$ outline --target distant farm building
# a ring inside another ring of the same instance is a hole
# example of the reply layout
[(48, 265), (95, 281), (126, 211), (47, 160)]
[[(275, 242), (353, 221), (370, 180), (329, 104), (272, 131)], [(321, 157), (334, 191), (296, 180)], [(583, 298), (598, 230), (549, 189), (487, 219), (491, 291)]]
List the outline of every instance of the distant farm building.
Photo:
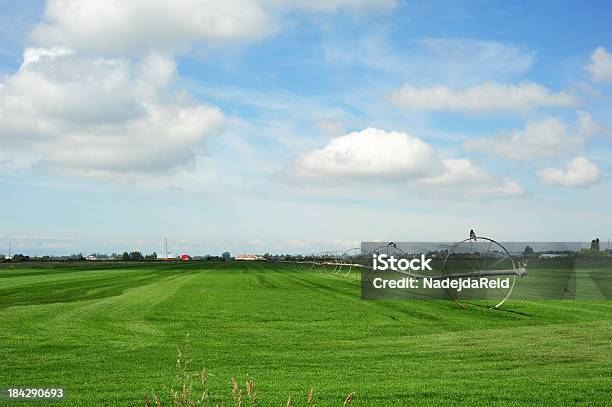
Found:
[(191, 256), (190, 256), (187, 254), (183, 254), (180, 256), (180, 260), (183, 261), (188, 261), (192, 260)]
[(175, 259), (174, 255), (170, 253), (166, 253), (168, 254), (157, 255), (157, 260), (162, 261), (174, 261)]
[(235, 260), (249, 261), (253, 261), (258, 259), (257, 258), (255, 255), (251, 254), (240, 254), (235, 257)]
[(254, 254), (240, 254), (235, 257), (235, 260), (250, 261), (261, 260), (265, 259), (261, 256), (258, 256)]
[(562, 253), (544, 253), (540, 254), (539, 258), (545, 259), (546, 258), (551, 258), (568, 257), (569, 255), (570, 254)]

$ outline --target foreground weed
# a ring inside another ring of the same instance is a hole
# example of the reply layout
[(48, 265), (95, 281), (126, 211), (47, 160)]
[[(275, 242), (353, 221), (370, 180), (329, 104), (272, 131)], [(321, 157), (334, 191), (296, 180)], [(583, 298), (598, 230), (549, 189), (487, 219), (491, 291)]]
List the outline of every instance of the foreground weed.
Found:
[[(230, 378), (231, 390), (226, 394), (211, 396), (208, 385), (207, 370), (203, 369), (199, 372), (192, 372), (191, 367), (192, 362), (189, 335), (187, 335), (183, 348), (177, 350), (177, 359), (176, 363), (177, 371), (173, 385), (165, 390), (167, 397), (164, 401), (166, 405), (170, 404), (174, 406), (185, 407), (228, 407), (232, 406), (239, 407), (256, 407), (258, 393), (255, 389), (254, 379), (248, 379), (243, 387), (234, 376)], [(155, 391), (150, 398), (148, 394), (144, 394), (145, 407), (162, 407), (162, 402)], [(307, 394), (305, 407), (316, 407), (314, 400), (314, 387)], [(343, 407), (349, 406), (355, 395), (354, 391), (344, 398)], [(286, 407), (298, 407), (290, 396), (286, 402)]]

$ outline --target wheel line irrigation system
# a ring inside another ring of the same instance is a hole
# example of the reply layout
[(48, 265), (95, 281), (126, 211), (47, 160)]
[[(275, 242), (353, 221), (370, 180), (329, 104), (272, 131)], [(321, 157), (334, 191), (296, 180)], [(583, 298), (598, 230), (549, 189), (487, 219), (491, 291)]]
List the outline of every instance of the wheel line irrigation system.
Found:
[[(490, 238), (484, 237), (471, 237), (458, 242), (445, 251), (445, 255), (442, 264), (442, 273), (437, 275), (428, 275), (397, 269), (393, 271), (413, 279), (450, 280), (456, 279), (488, 277), (492, 278), (509, 277), (511, 282), (506, 290), (500, 290), (493, 304), (489, 305), (490, 308), (498, 308), (508, 300), (513, 292), (517, 277), (524, 277), (527, 273), (527, 262), (515, 262), (508, 250), (500, 243)], [(372, 263), (373, 255), (380, 254), (392, 255), (396, 258), (410, 259), (415, 257), (400, 249), (392, 241), (371, 251), (367, 251), (361, 248), (353, 248), (343, 252), (325, 251), (306, 256), (306, 260), (299, 261), (291, 260), (280, 260), (279, 262), (310, 265), (312, 271), (318, 272), (341, 278), (347, 278), (360, 272), (362, 276), (369, 280), (375, 270)], [(461, 306), (466, 307), (466, 301), (459, 299), (457, 293), (447, 289), (448, 296)], [(453, 260), (457, 258), (461, 259), (461, 272), (455, 271)], [(483, 251), (479, 250), (483, 245), (487, 248)]]

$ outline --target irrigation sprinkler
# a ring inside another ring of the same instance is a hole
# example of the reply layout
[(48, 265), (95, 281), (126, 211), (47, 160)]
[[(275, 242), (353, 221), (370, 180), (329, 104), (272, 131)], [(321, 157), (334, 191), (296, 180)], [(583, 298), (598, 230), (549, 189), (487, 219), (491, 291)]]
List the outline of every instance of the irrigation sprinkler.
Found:
[[(514, 289), (517, 277), (524, 277), (527, 273), (527, 262), (515, 262), (509, 252), (501, 243), (486, 237), (477, 237), (465, 239), (457, 243), (449, 249), (443, 263), (441, 276), (434, 276), (439, 278), (488, 277), (492, 279), (510, 278), (509, 286), (505, 288), (488, 289), (484, 292), (479, 292), (476, 299), (485, 302), (485, 305), (491, 308), (498, 308), (509, 299)], [(468, 291), (447, 290), (449, 297), (463, 307), (472, 300)]]
[(326, 251), (321, 253), (319, 257), (318, 270), (323, 273), (330, 275), (334, 275), (338, 267), (338, 262), (339, 264), (337, 253), (333, 251)]
[(355, 273), (355, 277), (356, 275), (355, 271), (361, 271), (363, 268), (363, 264), (368, 261), (371, 256), (371, 254), (361, 248), (353, 248), (348, 250), (347, 250), (339, 256), (336, 271), (334, 275), (339, 277), (346, 278), (350, 277), (351, 273)]
[[(497, 284), (495, 288), (472, 290), (445, 289), (448, 297), (464, 308), (469, 302), (491, 308), (498, 308), (509, 299), (514, 289), (517, 277), (523, 277), (527, 272), (527, 264), (516, 262), (505, 247), (500, 243), (490, 238), (484, 237), (472, 236), (454, 244), (445, 252), (440, 271), (432, 272), (405, 270), (393, 270), (393, 271), (414, 279), (444, 280), (485, 277), (491, 280), (509, 279), (509, 284), (503, 288), (499, 288), (502, 284)], [(336, 252), (328, 251), (312, 255), (312, 261), (302, 262), (311, 264), (311, 270), (342, 278), (347, 278), (357, 270), (361, 271), (361, 276), (371, 282), (375, 271), (373, 264), (374, 255), (384, 254), (397, 259), (411, 259), (415, 257), (407, 253), (391, 241), (369, 252), (360, 248), (349, 249), (341, 254)]]

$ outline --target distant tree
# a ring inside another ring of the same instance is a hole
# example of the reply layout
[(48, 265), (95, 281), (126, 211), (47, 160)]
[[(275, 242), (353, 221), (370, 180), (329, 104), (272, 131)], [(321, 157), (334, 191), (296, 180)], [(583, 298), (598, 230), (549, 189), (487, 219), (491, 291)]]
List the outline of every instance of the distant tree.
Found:
[(122, 261), (129, 261), (130, 259), (130, 255), (126, 252), (125, 251), (122, 255)]
[(72, 254), (67, 258), (70, 260), (84, 260), (84, 257), (82, 253), (78, 253), (76, 254)]
[(595, 252), (599, 252), (600, 250), (600, 243), (599, 238), (595, 238), (597, 239), (592, 240), (591, 245), (591, 251)]
[(145, 256), (145, 260), (157, 260), (157, 256), (156, 252), (154, 252), (150, 254)]
[(528, 246), (527, 245), (524, 249), (523, 254), (525, 256), (533, 256), (535, 253), (532, 247)]
[(13, 261), (28, 261), (30, 259), (29, 256), (26, 256), (22, 254), (17, 254), (12, 257)]
[(141, 261), (145, 259), (141, 253), (142, 252), (134, 251), (136, 252), (131, 252), (129, 255), (129, 260), (134, 261)]

